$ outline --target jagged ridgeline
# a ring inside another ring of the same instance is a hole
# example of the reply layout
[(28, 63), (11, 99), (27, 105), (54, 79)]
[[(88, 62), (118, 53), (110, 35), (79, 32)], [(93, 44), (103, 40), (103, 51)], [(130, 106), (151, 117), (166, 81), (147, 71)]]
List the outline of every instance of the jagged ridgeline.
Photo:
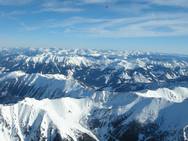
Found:
[(0, 139), (4, 141), (15, 141), (19, 140), (24, 141), (40, 141), (44, 140), (49, 141), (70, 141), (74, 140), (83, 141), (143, 141), (147, 140), (152, 141), (183, 141), (188, 139), (188, 110), (185, 109), (188, 107), (187, 97), (188, 99), (188, 56), (153, 53), (114, 51), (75, 49), (36, 49), (32, 48), (22, 49), (2, 49), (0, 52)]

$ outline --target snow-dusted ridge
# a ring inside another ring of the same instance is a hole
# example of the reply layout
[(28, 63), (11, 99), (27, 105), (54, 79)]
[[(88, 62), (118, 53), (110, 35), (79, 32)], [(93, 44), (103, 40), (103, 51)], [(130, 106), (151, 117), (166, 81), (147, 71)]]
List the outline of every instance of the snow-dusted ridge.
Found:
[(19, 140), (24, 141), (36, 140), (55, 141), (116, 141), (143, 141), (147, 140), (162, 141), (182, 141), (188, 139), (188, 112), (185, 107), (188, 107), (188, 56), (182, 55), (173, 55), (154, 53), (133, 52), (129, 53), (124, 51), (106, 51), (79, 49), (11, 49), (1, 50), (0, 55), (0, 139), (4, 141), (15, 141)]
[[(129, 93), (125, 94), (121, 93), (98, 92), (93, 94), (93, 96), (85, 98), (77, 99), (69, 97), (51, 100), (50, 99), (36, 100), (32, 98), (27, 98), (15, 104), (7, 105), (0, 105), (0, 112), (1, 110), (0, 119), (1, 123), (0, 126), (0, 130), (4, 130), (2, 131), (0, 136), (4, 139), (9, 138), (6, 140), (13, 140), (18, 137), (22, 139), (32, 139), (36, 140), (46, 138), (52, 141), (59, 133), (62, 138), (77, 140), (83, 133), (87, 134), (91, 138), (95, 140), (103, 140), (110, 139), (110, 136), (104, 137), (110, 133), (111, 131), (114, 137), (117, 135), (113, 133), (113, 128), (108, 127), (119, 118), (130, 114), (130, 116), (126, 117), (126, 120), (122, 118), (123, 124), (119, 128), (130, 124), (135, 120), (143, 124), (154, 123), (163, 124), (157, 130), (166, 131), (172, 132), (172, 130), (176, 131), (176, 135), (179, 136), (178, 132), (187, 126), (187, 119), (180, 116), (178, 114), (174, 115), (174, 112), (178, 111), (180, 115), (182, 114), (186, 117), (188, 116), (188, 112), (182, 109), (183, 107), (188, 106), (186, 100), (177, 103), (177, 100), (173, 101), (166, 98), (166, 94), (168, 97), (168, 92), (166, 89), (163, 93), (164, 97), (153, 97), (149, 97), (147, 93), (141, 95), (136, 93), (135, 94)], [(104, 123), (102, 128), (100, 125), (95, 125), (96, 121)], [(37, 132), (39, 129), (41, 133), (39, 138), (33, 132)], [(54, 127), (54, 132), (49, 133), (48, 129)], [(180, 87), (177, 92), (186, 90)], [(12, 134), (13, 132), (16, 136), (12, 138), (9, 134)], [(154, 94), (161, 95), (160, 90)], [(25, 134), (25, 130), (29, 130), (29, 134)], [(174, 93), (177, 91), (170, 90)], [(170, 136), (165, 139), (172, 138)], [(49, 136), (55, 137), (53, 139)], [(125, 131), (122, 129), (122, 133)], [(176, 136), (174, 134), (173, 138)]]
[[(0, 105), (1, 115), (0, 114), (1, 121), (0, 128), (6, 132), (0, 132), (1, 139), (14, 140), (14, 137), (8, 136), (7, 138), (7, 134), (15, 133), (21, 140), (27, 139), (28, 140), (36, 140), (39, 138), (41, 139), (50, 136), (47, 131), (51, 123), (57, 129), (62, 138), (66, 138), (70, 137), (76, 141), (79, 136), (78, 132), (88, 134), (92, 138), (97, 139), (93, 133), (81, 125), (82, 119), (87, 118), (87, 112), (92, 108), (92, 103), (87, 99), (81, 99), (81, 100), (70, 98), (64, 98), (53, 100), (45, 99), (40, 101), (33, 99), (26, 98), (22, 101), (16, 104), (7, 106)], [(44, 133), (42, 134), (38, 137), (31, 132), (39, 130)], [(22, 128), (27, 128), (29, 127), (31, 128), (25, 130), (34, 130), (32, 131), (28, 131), (28, 136)], [(1, 122), (5, 120), (8, 126)], [(15, 127), (13, 128), (7, 129), (6, 126)], [(39, 117), (40, 114), (43, 117)]]
[(156, 90), (146, 90), (148, 91), (141, 93), (143, 92), (136, 92), (136, 94), (143, 97), (152, 98), (158, 98), (165, 99), (172, 102), (180, 103), (187, 99), (188, 99), (188, 88), (184, 87), (177, 87), (174, 89), (164, 88), (160, 88)]

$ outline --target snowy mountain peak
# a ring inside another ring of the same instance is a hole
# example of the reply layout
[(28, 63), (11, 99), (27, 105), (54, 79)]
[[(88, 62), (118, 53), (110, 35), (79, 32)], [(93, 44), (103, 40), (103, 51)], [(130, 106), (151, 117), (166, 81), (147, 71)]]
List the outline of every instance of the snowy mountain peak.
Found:
[(0, 53), (0, 139), (7, 141), (23, 141), (27, 140), (46, 141), (117, 141), (143, 141), (147, 140), (162, 141), (178, 141), (187, 140), (188, 136), (188, 113), (186, 109), (188, 96), (188, 56), (182, 55), (173, 55), (154, 53), (115, 51), (90, 50), (84, 49), (36, 49), (32, 48), (28, 49), (20, 49), (3, 49)]

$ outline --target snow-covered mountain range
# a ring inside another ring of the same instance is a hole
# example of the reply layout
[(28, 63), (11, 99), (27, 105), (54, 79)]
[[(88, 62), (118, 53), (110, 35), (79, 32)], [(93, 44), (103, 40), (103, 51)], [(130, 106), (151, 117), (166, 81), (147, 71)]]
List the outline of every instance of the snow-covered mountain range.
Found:
[(153, 53), (130, 52), (120, 51), (112, 51), (77, 49), (36, 49), (30, 48), (20, 49), (0, 49), (0, 140), (5, 141), (104, 141), (184, 141), (188, 140), (188, 75), (188, 56), (184, 55), (176, 55)]

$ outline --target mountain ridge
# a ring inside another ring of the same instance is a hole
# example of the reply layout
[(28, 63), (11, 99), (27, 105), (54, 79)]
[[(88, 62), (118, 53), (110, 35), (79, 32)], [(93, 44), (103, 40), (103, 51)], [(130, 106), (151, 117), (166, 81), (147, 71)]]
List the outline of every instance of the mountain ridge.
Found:
[(122, 141), (126, 140), (137, 141), (151, 140), (158, 141), (172, 141), (170, 140), (180, 141), (187, 140), (188, 136), (188, 119), (188, 112), (186, 111), (188, 94), (188, 56), (181, 56), (161, 54), (136, 52), (131, 53), (116, 51), (106, 51), (74, 49), (67, 50), (65, 49), (6, 49), (0, 53), (0, 137), (6, 141), (29, 140), (72, 141)]

